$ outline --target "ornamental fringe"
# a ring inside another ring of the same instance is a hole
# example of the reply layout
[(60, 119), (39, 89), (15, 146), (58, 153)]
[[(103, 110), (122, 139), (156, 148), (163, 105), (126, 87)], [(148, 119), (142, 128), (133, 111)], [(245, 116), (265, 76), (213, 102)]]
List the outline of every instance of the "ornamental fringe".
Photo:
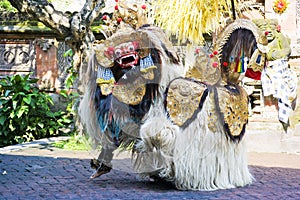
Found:
[(216, 48), (218, 51), (220, 56), (222, 54), (223, 50), (223, 48), (226, 44), (232, 35), (233, 32), (239, 29), (245, 29), (251, 31), (257, 42), (259, 38), (258, 27), (251, 21), (247, 19), (236, 19), (236, 20), (229, 24), (221, 31), (220, 32), (217, 37), (218, 38), (216, 42)]

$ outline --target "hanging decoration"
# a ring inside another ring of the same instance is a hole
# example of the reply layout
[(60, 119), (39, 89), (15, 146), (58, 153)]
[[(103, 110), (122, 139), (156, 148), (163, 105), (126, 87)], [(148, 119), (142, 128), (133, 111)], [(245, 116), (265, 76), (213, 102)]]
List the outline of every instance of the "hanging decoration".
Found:
[(275, 0), (273, 4), (273, 11), (274, 9), (275, 13), (280, 14), (284, 13), (286, 10), (288, 6), (289, 2), (286, 0)]

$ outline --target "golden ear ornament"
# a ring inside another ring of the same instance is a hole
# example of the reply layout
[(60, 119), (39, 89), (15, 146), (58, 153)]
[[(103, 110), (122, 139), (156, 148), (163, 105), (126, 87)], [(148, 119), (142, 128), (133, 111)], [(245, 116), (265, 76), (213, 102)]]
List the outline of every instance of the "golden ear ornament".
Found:
[(200, 102), (203, 96), (206, 97), (206, 85), (199, 82), (196, 82), (192, 80), (184, 78), (179, 78), (172, 81), (169, 85), (166, 100), (166, 110), (169, 116), (173, 123), (179, 126), (185, 126), (189, 124), (200, 110), (199, 107)]

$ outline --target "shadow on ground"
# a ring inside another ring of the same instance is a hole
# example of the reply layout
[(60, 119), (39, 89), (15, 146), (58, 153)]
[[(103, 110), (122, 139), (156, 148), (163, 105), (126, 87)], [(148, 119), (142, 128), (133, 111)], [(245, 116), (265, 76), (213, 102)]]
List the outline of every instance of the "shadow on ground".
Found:
[(162, 182), (155, 182), (141, 179), (137, 174), (132, 172), (128, 167), (130, 164), (130, 158), (118, 159), (114, 161), (115, 168), (109, 173), (94, 180), (88, 180), (93, 170), (89, 167), (89, 159), (69, 158), (34, 156), (29, 156), (2, 154), (0, 157), (0, 199), (7, 199), (11, 200), (18, 199), (144, 199), (245, 199), (295, 199), (300, 197), (300, 169), (276, 168), (271, 168), (255, 166), (250, 166), (251, 171), (256, 180), (252, 185), (241, 188), (213, 191), (180, 191), (175, 189), (170, 183)]

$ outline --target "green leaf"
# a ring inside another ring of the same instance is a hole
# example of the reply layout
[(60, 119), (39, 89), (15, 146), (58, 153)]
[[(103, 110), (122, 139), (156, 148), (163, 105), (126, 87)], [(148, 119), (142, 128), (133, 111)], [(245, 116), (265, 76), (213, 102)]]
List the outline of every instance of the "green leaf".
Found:
[(30, 85), (26, 85), (22, 88), (24, 88), (24, 90), (28, 92), (31, 88)]
[(9, 125), (9, 129), (12, 131), (14, 131), (16, 128), (10, 123)]
[(39, 122), (38, 125), (40, 128), (44, 128), (44, 124)]
[(21, 82), (23, 79), (24, 78), (20, 75), (18, 74), (13, 77), (12, 78), (13, 81), (17, 82)]
[(55, 116), (53, 112), (49, 111), (47, 111), (46, 114), (48, 117), (54, 118)]
[(73, 84), (73, 80), (71, 78), (67, 78), (65, 82), (66, 88), (70, 88)]
[(22, 109), (18, 110), (16, 113), (16, 116), (19, 118), (23, 115), (24, 111), (25, 110), (20, 110)]
[(27, 113), (28, 111), (28, 106), (22, 106), (16, 113), (17, 117), (19, 118), (24, 114), (22, 113)]
[(9, 117), (12, 118), (16, 117), (15, 116), (15, 112), (13, 111), (11, 112)]
[(31, 74), (30, 73), (28, 74), (25, 76), (24, 76), (23, 80), (26, 80), (24, 81), (28, 80)]
[(71, 49), (67, 50), (63, 55), (63, 57), (66, 57), (71, 56), (69, 57), (73, 56), (73, 50)]
[(0, 117), (0, 124), (3, 126), (7, 118), (7, 117), (3, 115), (1, 116)]
[(26, 96), (27, 95), (23, 92), (18, 92), (18, 94), (22, 96)]
[(59, 94), (64, 97), (67, 98), (68, 96), (66, 90), (61, 90)]
[(23, 101), (28, 104), (32, 103), (31, 102), (31, 96), (30, 95), (28, 96), (23, 98)]
[(0, 108), (2, 114), (3, 113), (10, 112), (11, 108), (10, 106), (6, 106), (8, 107), (4, 107)]
[(51, 128), (49, 130), (50, 135), (53, 135), (54, 134), (54, 130), (55, 129)]
[(14, 111), (15, 110), (17, 106), (18, 102), (18, 101), (15, 100), (12, 102), (13, 106)]
[(29, 82), (30, 83), (37, 83), (39, 79), (33, 78), (34, 79), (30, 79)]
[(10, 94), (11, 90), (6, 90), (5, 93), (5, 95), (3, 96), (8, 97)]

